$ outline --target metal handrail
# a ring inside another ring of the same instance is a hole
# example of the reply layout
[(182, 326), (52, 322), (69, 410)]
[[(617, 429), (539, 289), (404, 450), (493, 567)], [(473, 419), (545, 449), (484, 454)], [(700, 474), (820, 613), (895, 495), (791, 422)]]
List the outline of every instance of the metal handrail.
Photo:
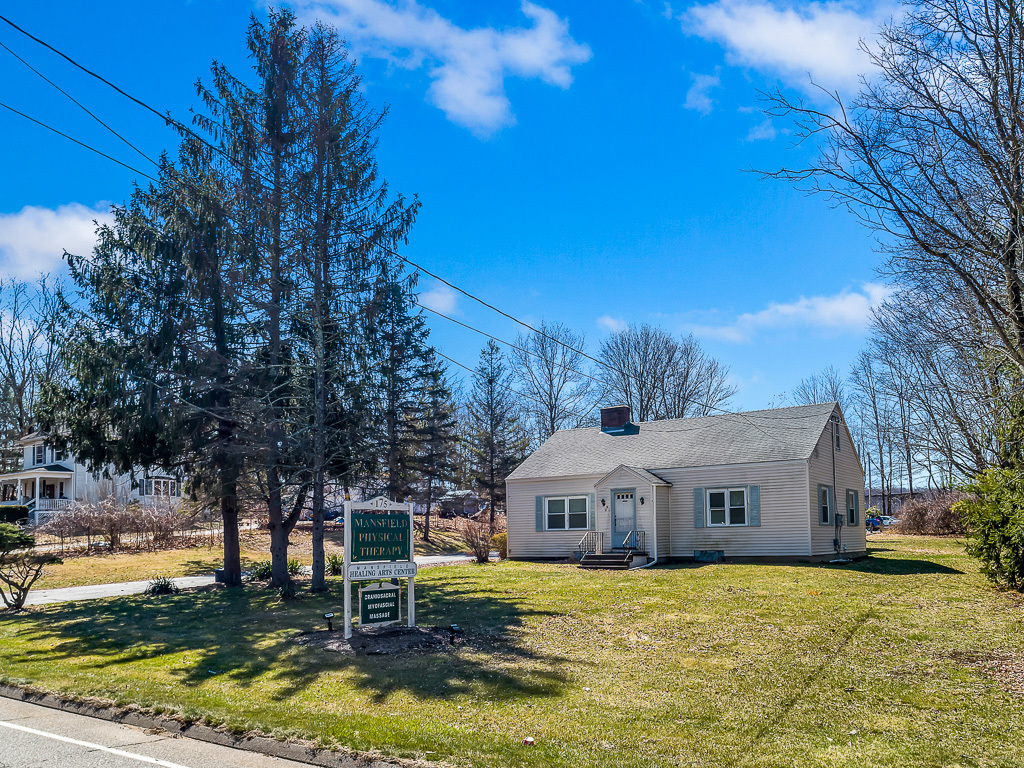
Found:
[(624, 549), (643, 552), (647, 551), (646, 546), (646, 531), (640, 530), (633, 530), (628, 533), (623, 542), (622, 547)]
[(583, 554), (591, 554), (589, 553), (600, 554), (603, 552), (603, 531), (588, 531), (581, 539), (578, 545), (579, 551)]

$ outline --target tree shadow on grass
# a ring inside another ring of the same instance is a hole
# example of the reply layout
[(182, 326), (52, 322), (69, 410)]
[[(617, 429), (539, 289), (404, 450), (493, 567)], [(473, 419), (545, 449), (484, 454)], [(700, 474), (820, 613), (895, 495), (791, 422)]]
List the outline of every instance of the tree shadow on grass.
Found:
[(826, 564), (826, 567), (865, 573), (884, 575), (962, 574), (963, 571), (926, 559), (875, 557), (869, 556), (843, 564)]
[(138, 596), (56, 605), (17, 617), (0, 616), (0, 624), (35, 619), (22, 630), (30, 635), (30, 648), (20, 652), (8, 647), (5, 655), (13, 664), (60, 664), (72, 659), (102, 667), (141, 666), (133, 674), (144, 676), (156, 666), (161, 674), (172, 673), (182, 685), (195, 688), (224, 677), (242, 688), (264, 684), (269, 698), (283, 701), (319, 681), (348, 677), (377, 702), (400, 690), (421, 698), (443, 698), (470, 692), (494, 700), (558, 695), (566, 683), (568, 659), (536, 652), (523, 642), (521, 630), (530, 617), (554, 615), (551, 611), (536, 610), (473, 577), (454, 574), (417, 592), (417, 616), (421, 624), (459, 624), (466, 631), (463, 645), (440, 652), (411, 652), (381, 656), (337, 653), (298, 643), (299, 632), (323, 629), (323, 612), (339, 612), (343, 598), (340, 583), (329, 593), (281, 602), (274, 591), (250, 587), (243, 590), (220, 589), (153, 598)]

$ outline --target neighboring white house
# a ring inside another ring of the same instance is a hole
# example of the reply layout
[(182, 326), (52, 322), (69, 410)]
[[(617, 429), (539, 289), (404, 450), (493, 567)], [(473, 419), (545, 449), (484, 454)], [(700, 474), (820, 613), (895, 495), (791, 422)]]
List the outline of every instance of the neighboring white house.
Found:
[(816, 560), (862, 556), (866, 549), (866, 532), (862, 518), (864, 473), (838, 405), (833, 403), (694, 418), (631, 424), (628, 407), (602, 409), (602, 427), (557, 431), (507, 478), (508, 556), (518, 559), (560, 559), (582, 554), (584, 563), (610, 564), (612, 553), (624, 554), (628, 565), (654, 560), (737, 558)]
[(179, 480), (168, 475), (138, 472), (136, 481), (126, 474), (107, 477), (101, 472), (94, 472), (73, 458), (58, 452), (46, 444), (45, 436), (35, 432), (21, 439), (18, 444), (23, 450), (22, 470), (0, 474), (0, 504), (20, 504), (27, 505), (33, 518), (38, 521), (41, 513), (51, 513), (70, 508), (75, 502), (95, 501), (113, 492), (125, 499), (150, 504), (158, 502), (176, 504), (180, 503), (181, 491)]

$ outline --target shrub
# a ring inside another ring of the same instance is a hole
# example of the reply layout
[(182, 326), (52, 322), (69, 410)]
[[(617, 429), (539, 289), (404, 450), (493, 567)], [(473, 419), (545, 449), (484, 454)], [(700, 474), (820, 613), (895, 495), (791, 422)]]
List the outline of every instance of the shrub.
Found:
[(326, 561), (326, 570), (328, 575), (335, 576), (343, 575), (344, 565), (344, 556), (334, 553), (327, 556)]
[(507, 533), (504, 532), (495, 534), (491, 537), (490, 542), (491, 549), (496, 549), (499, 553), (499, 558), (503, 560), (508, 558), (507, 541)]
[(955, 535), (964, 533), (964, 527), (954, 505), (964, 497), (960, 492), (942, 492), (929, 499), (913, 499), (903, 504), (899, 512), (899, 522), (896, 529), (901, 533), (928, 535)]
[(51, 554), (34, 552), (35, 538), (15, 525), (0, 522), (0, 598), (6, 607), (15, 610), (20, 610), (24, 605), (31, 588), (41, 575), (44, 565), (61, 562), (59, 558)]
[(293, 599), (297, 596), (298, 592), (297, 588), (294, 582), (290, 581), (278, 588), (278, 595), (283, 600), (289, 600)]
[(268, 560), (261, 560), (253, 563), (251, 567), (250, 574), (251, 579), (261, 581), (265, 581), (270, 579), (272, 575), (272, 563)]
[(478, 563), (485, 563), (489, 562), (491, 546), (491, 534), (489, 525), (482, 521), (469, 521), (463, 530), (463, 537), (471, 552), (475, 556)]
[(287, 571), (290, 577), (294, 577), (298, 576), (301, 572), (302, 568), (301, 562), (296, 559), (288, 559), (287, 564)]
[(966, 545), (968, 554), (980, 560), (983, 573), (994, 583), (1024, 591), (1024, 476), (1012, 470), (990, 469), (980, 474), (962, 489), (970, 495), (955, 503), (954, 510), (967, 528), (969, 538)]
[(164, 576), (160, 576), (150, 581), (144, 592), (146, 595), (153, 596), (173, 594), (179, 593), (180, 589), (171, 578)]
[(27, 521), (29, 514), (29, 507), (22, 505), (4, 505), (0, 507), (0, 523), (17, 524)]

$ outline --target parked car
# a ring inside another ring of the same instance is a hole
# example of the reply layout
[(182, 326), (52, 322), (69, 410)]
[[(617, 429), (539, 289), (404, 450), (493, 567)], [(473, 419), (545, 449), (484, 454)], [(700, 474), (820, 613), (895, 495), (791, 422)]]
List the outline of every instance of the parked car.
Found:
[(884, 515), (880, 518), (883, 527), (887, 528), (900, 522), (898, 518), (892, 516)]

